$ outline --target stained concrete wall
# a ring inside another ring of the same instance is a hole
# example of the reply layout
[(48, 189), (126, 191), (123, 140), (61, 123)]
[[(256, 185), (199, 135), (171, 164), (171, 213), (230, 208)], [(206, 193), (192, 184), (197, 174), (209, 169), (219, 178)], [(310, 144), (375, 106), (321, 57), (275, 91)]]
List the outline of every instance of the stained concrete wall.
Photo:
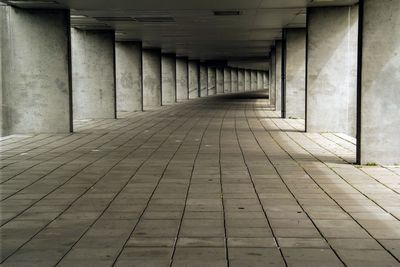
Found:
[(360, 129), (361, 139), (359, 144), (360, 152), (360, 160), (362, 164), (373, 163), (389, 165), (400, 164), (400, 118), (399, 114), (400, 106), (400, 92), (399, 88), (400, 82), (400, 40), (398, 32), (400, 21), (400, 1), (386, 0), (365, 0), (364, 13), (362, 53), (361, 103), (361, 124)]
[(200, 65), (199, 61), (194, 60), (190, 60), (189, 63), (189, 97), (190, 99), (194, 99), (199, 97), (200, 76), (199, 63)]
[(302, 28), (295, 29), (286, 29), (286, 118), (305, 118), (305, 84), (306, 46), (306, 30)]
[(224, 72), (223, 68), (217, 68), (216, 71), (216, 86), (217, 94), (223, 94), (224, 92)]
[(231, 91), (234, 92), (238, 92), (238, 71), (235, 67), (234, 69), (231, 69)]
[(208, 95), (207, 90), (208, 84), (207, 86), (208, 80), (207, 67), (205, 64), (201, 63), (200, 66), (200, 96), (203, 97), (207, 96)]
[(240, 92), (244, 92), (245, 90), (245, 83), (244, 79), (245, 79), (244, 75), (244, 71), (243, 69), (239, 69), (238, 72), (238, 91)]
[(142, 111), (142, 44), (139, 42), (116, 42), (115, 46), (116, 60), (116, 90), (117, 108), (117, 112), (125, 112)]
[(213, 67), (208, 67), (208, 95), (215, 95), (216, 93), (216, 69)]
[(257, 90), (257, 71), (251, 70), (251, 77), (250, 75), (251, 83), (251, 91)]
[(18, 9), (7, 6), (0, 6), (0, 55), (1, 77), (0, 82), (1, 88), (1, 103), (2, 107), (1, 114), (1, 135), (32, 133), (66, 133), (72, 131), (71, 116), (70, 68), (69, 55), (69, 12), (61, 10), (38, 10)]
[(281, 111), (282, 107), (282, 41), (276, 41), (275, 46), (275, 54), (276, 58), (275, 65), (275, 70), (276, 90), (276, 106), (275, 106), (277, 111)]
[(224, 92), (226, 93), (230, 93), (232, 89), (231, 80), (231, 69), (229, 68), (224, 68)]
[(251, 71), (249, 70), (245, 70), (245, 91), (250, 91), (251, 89)]
[[(273, 48), (271, 52), (271, 62), (269, 72), (270, 76), (269, 83), (265, 83), (269, 85), (269, 97), (270, 103), (272, 106), (276, 106), (276, 48)], [(265, 73), (265, 77), (267, 78), (267, 73)]]
[(354, 7), (326, 7), (324, 8), (310, 8), (308, 11), (308, 35), (307, 54), (308, 58), (307, 77), (307, 112), (306, 127), (308, 132), (337, 132), (344, 133), (356, 137), (356, 103), (357, 99), (356, 95), (357, 87), (357, 51), (358, 29), (358, 8)]
[(178, 101), (183, 100), (187, 100), (189, 97), (189, 91), (188, 70), (188, 59), (186, 58), (176, 58), (176, 81), (177, 99)]
[(176, 58), (175, 54), (163, 54), (161, 58), (161, 63), (162, 81), (161, 85), (162, 91), (162, 105), (167, 105), (175, 103), (177, 98), (176, 97)]
[(154, 49), (144, 49), (142, 53), (143, 69), (143, 105), (145, 110), (150, 108), (156, 107), (161, 105), (161, 98), (162, 100), (161, 91), (161, 51)]

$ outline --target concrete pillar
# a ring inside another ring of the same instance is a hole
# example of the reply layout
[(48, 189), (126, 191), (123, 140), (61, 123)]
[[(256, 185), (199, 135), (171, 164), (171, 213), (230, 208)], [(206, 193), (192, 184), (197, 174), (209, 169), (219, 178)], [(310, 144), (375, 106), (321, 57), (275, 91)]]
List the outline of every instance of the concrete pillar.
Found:
[(271, 79), (269, 75), (270, 74), (270, 70), (269, 72), (264, 72), (266, 71), (262, 72), (263, 82), (263, 89), (266, 90), (270, 90), (270, 81)]
[(263, 72), (261, 71), (257, 71), (257, 90), (262, 90), (264, 88), (263, 77)]
[(253, 91), (257, 90), (257, 71), (252, 70), (251, 73), (251, 91)]
[(276, 94), (276, 106), (275, 106), (277, 111), (281, 111), (282, 107), (282, 41), (276, 41), (275, 44), (275, 54), (276, 58), (275, 65), (275, 70), (276, 90), (275, 88)]
[(249, 70), (245, 70), (245, 91), (250, 91), (251, 89), (251, 71)]
[(223, 94), (224, 92), (224, 72), (223, 68), (217, 68), (216, 71), (216, 86), (217, 94)]
[(245, 90), (245, 76), (244, 71), (243, 69), (239, 69), (238, 72), (238, 91), (240, 92), (244, 92)]
[(116, 54), (116, 90), (117, 112), (127, 112), (142, 111), (143, 107), (142, 106), (142, 46), (141, 42), (116, 42), (115, 52)]
[(231, 92), (238, 92), (238, 70), (236, 68), (232, 68), (231, 71)]
[(216, 71), (215, 67), (207, 67), (208, 75), (208, 80), (207, 84), (208, 88), (208, 95), (215, 95), (216, 93)]
[(169, 105), (174, 103), (177, 101), (176, 90), (176, 58), (175, 54), (163, 54), (161, 60), (162, 84), (161, 82), (162, 94), (162, 105)]
[(363, 164), (370, 163), (389, 165), (400, 165), (400, 118), (399, 114), (400, 106), (400, 92), (399, 88), (400, 80), (400, 40), (398, 32), (400, 21), (400, 1), (386, 0), (364, 0), (364, 7), (362, 1), (360, 8), (363, 14), (361, 51), (362, 55), (360, 59), (361, 66), (361, 73), (359, 79), (359, 93), (358, 150), (358, 161)]
[(194, 99), (199, 97), (200, 85), (200, 76), (199, 61), (195, 60), (190, 60), (189, 63), (189, 99)]
[(145, 110), (153, 108), (159, 106), (161, 106), (162, 102), (161, 89), (161, 51), (157, 49), (143, 49), (142, 55), (143, 67), (143, 106)]
[(207, 86), (208, 81), (207, 66), (203, 63), (201, 63), (200, 66), (200, 95), (201, 97), (205, 97), (209, 94), (207, 92), (208, 84)]
[(285, 29), (286, 47), (286, 84), (285, 88), (286, 116), (288, 118), (305, 118), (305, 70), (306, 62), (305, 64), (306, 54), (306, 30), (302, 28), (298, 28), (294, 29)]
[[(275, 106), (276, 106), (276, 48), (273, 48), (271, 52), (271, 59), (269, 71), (270, 76), (269, 83), (267, 83), (265, 84), (269, 85), (269, 95), (270, 105)], [(267, 77), (268, 77), (266, 73), (265, 75)]]
[(231, 72), (230, 68), (224, 68), (224, 93), (230, 93), (231, 91)]
[(1, 104), (1, 135), (33, 133), (67, 133), (72, 131), (71, 104), (70, 60), (69, 53), (70, 48), (69, 35), (69, 12), (62, 10), (20, 9), (0, 5), (0, 82)]
[(177, 58), (176, 59), (176, 83), (177, 97), (177, 101), (186, 100), (189, 98), (189, 93), (188, 72), (188, 59), (183, 57), (179, 57)]
[(73, 111), (74, 119), (116, 118), (116, 87), (115, 64), (115, 39), (113, 31), (96, 31), (92, 30), (88, 31), (84, 30), (72, 29), (71, 41), (72, 45), (72, 73), (73, 95)]
[(345, 133), (349, 135), (356, 136), (356, 115), (357, 61), (358, 19), (358, 6), (351, 6), (349, 7), (337, 7), (309, 8), (308, 13), (307, 72), (307, 107), (306, 130), (309, 132), (336, 132)]

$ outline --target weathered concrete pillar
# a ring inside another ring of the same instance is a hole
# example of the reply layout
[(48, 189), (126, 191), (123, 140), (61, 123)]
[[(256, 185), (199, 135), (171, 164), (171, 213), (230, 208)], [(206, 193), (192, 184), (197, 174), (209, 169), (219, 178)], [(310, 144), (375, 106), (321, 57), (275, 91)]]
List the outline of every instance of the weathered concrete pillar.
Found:
[(115, 52), (116, 54), (116, 90), (117, 112), (128, 112), (141, 111), (143, 110), (142, 103), (142, 46), (141, 42), (116, 42)]
[(69, 52), (70, 48), (69, 35), (69, 12), (62, 10), (18, 9), (8, 6), (0, 6), (0, 74), (1, 114), (1, 135), (33, 133), (67, 133), (72, 131), (71, 103), (70, 62)]
[(224, 93), (230, 93), (232, 89), (231, 82), (231, 69), (229, 68), (224, 68)]
[(224, 72), (223, 68), (217, 68), (216, 71), (216, 84), (217, 94), (223, 94), (224, 92)]
[(275, 54), (276, 58), (275, 65), (275, 70), (276, 90), (276, 105), (275, 107), (277, 111), (281, 111), (282, 107), (282, 41), (276, 41), (275, 44)]
[(244, 92), (245, 90), (245, 76), (244, 71), (243, 69), (239, 69), (238, 72), (238, 91), (240, 92)]
[(208, 80), (207, 67), (205, 63), (201, 63), (200, 66), (200, 95), (201, 97), (205, 97), (209, 94), (207, 92), (208, 84), (207, 86)]
[(271, 79), (269, 75), (270, 74), (270, 70), (269, 72), (264, 72), (266, 71), (262, 72), (263, 80), (263, 89), (266, 90), (270, 90), (270, 83), (271, 83), (270, 81)]
[(208, 83), (207, 81), (208, 87), (208, 95), (215, 95), (216, 93), (216, 71), (215, 67), (207, 67), (208, 75)]
[(238, 92), (238, 70), (236, 68), (232, 68), (231, 71), (231, 92)]
[(194, 99), (199, 97), (200, 87), (200, 76), (199, 61), (195, 60), (190, 60), (189, 63), (189, 99)]
[(257, 71), (251, 70), (251, 91), (253, 91), (257, 90)]
[(153, 108), (159, 106), (161, 106), (162, 102), (161, 82), (161, 51), (158, 49), (143, 49), (142, 55), (143, 67), (143, 104), (144, 110)]
[(302, 28), (298, 28), (294, 29), (285, 29), (286, 47), (286, 81), (285, 96), (286, 118), (305, 118), (305, 75), (306, 48), (305, 50), (306, 42), (306, 30)]
[(249, 70), (245, 70), (245, 91), (250, 91), (251, 89), (251, 71)]
[(189, 98), (189, 93), (188, 72), (188, 59), (184, 57), (180, 57), (176, 58), (176, 79), (177, 101), (186, 100)]
[(257, 71), (257, 90), (262, 90), (264, 88), (263, 77), (263, 72), (261, 71)]
[(162, 94), (162, 105), (167, 105), (175, 103), (177, 101), (176, 90), (176, 58), (175, 54), (163, 54), (161, 60), (162, 84), (161, 82)]
[(72, 73), (73, 95), (73, 111), (74, 119), (116, 118), (116, 104), (115, 47), (115, 37), (113, 31), (88, 31), (84, 30), (72, 29), (71, 44), (72, 42)]
[[(276, 106), (276, 48), (273, 48), (271, 52), (271, 59), (269, 71), (270, 76), (269, 82), (264, 83), (268, 86), (269, 84), (269, 95), (270, 105), (275, 106)], [(265, 78), (268, 78), (267, 73), (265, 73)]]
[(356, 136), (356, 115), (357, 61), (358, 19), (358, 7), (350, 6), (352, 7), (337, 7), (309, 8), (307, 13), (308, 15), (307, 72), (307, 107), (306, 130), (309, 132), (336, 132), (345, 133), (349, 135)]
[(399, 114), (400, 106), (400, 92), (399, 88), (400, 80), (400, 40), (398, 32), (400, 21), (400, 1), (386, 0), (364, 0), (364, 7), (362, 1), (360, 9), (363, 14), (362, 28), (361, 59), (361, 75), (359, 78), (359, 97), (358, 146), (358, 161), (363, 164), (370, 163), (389, 165), (395, 164), (400, 165), (400, 118)]

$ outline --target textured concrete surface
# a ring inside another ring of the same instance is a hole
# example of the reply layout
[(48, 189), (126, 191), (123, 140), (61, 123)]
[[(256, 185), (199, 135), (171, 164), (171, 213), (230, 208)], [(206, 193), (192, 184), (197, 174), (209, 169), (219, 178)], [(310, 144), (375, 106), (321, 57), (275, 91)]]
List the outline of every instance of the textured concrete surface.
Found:
[(251, 77), (250, 75), (251, 83), (251, 91), (253, 91), (257, 90), (257, 71), (251, 70)]
[(74, 119), (116, 118), (116, 101), (115, 97), (116, 93), (115, 74), (115, 39), (113, 31), (91, 31), (71, 29), (72, 63), (72, 77), (73, 113)]
[(239, 69), (238, 72), (238, 91), (240, 92), (244, 92), (245, 90), (245, 76), (244, 71), (243, 69)]
[(162, 104), (168, 105), (176, 102), (177, 98), (177, 91), (176, 85), (177, 87), (176, 76), (176, 58), (175, 54), (163, 54), (161, 60), (162, 84), (161, 82), (162, 94)]
[(182, 58), (178, 57), (180, 58), (176, 58), (176, 81), (177, 99), (178, 101), (183, 100), (188, 100), (189, 98), (189, 89), (188, 68), (188, 59), (186, 58)]
[(142, 104), (142, 46), (141, 42), (116, 42), (115, 50), (116, 60), (116, 88), (117, 112), (127, 112), (140, 111), (143, 109)]
[(341, 132), (356, 137), (357, 83), (357, 73), (358, 7), (352, 7), (310, 8), (308, 12), (308, 35), (307, 54), (308, 58), (307, 77), (307, 116), (306, 123), (307, 131), (312, 132)]
[(400, 40), (397, 33), (400, 22), (400, 2), (387, 0), (377, 1), (373, 1), (365, 0), (363, 34), (363, 47), (361, 93), (362, 97), (361, 102), (361, 163), (368, 163), (395, 164), (400, 164), (400, 118), (399, 114), (400, 106), (400, 92), (399, 88), (400, 80)]
[(245, 70), (245, 91), (250, 91), (251, 89), (251, 71), (249, 70)]
[(335, 134), (314, 134), (301, 132), (305, 121), (279, 118), (280, 114), (268, 108), (268, 100), (264, 98), (266, 92), (236, 96), (215, 96), (158, 108), (150, 112), (128, 114), (122, 119), (93, 120), (76, 123), (77, 133), (70, 135), (50, 135), (16, 136), (1, 141), (1, 258), (1, 266), (283, 266), (399, 266), (400, 232), (400, 199), (399, 192), (400, 168), (366, 167), (360, 168), (351, 164), (354, 160), (355, 146), (351, 137)]
[(207, 71), (208, 73), (207, 75), (208, 79), (207, 83), (208, 91), (208, 95), (215, 95), (216, 93), (216, 69), (213, 67), (207, 67)]
[(282, 107), (282, 41), (276, 41), (275, 43), (275, 47), (276, 51), (275, 54), (276, 58), (275, 65), (275, 70), (276, 90), (276, 109), (277, 111), (281, 111)]
[(200, 76), (199, 63), (200, 65), (199, 61), (194, 60), (190, 60), (189, 63), (189, 99), (194, 99), (199, 97)]
[(216, 88), (217, 94), (223, 94), (224, 92), (224, 72), (223, 68), (216, 68)]
[(270, 87), (272, 86), (272, 82), (271, 81), (273, 78), (274, 77), (269, 75), (271, 75), (271, 72), (262, 72), (263, 82), (263, 88), (264, 90), (268, 90), (269, 94), (271, 94), (271, 91)]
[(286, 29), (287, 36), (286, 45), (286, 118), (305, 118), (305, 80), (306, 72), (305, 74), (306, 60), (306, 30), (301, 28), (297, 29)]
[(224, 68), (224, 92), (227, 93), (231, 92), (232, 88), (231, 81), (231, 69), (229, 68)]
[(264, 72), (260, 71), (257, 71), (256, 73), (257, 81), (257, 85), (256, 90), (260, 90), (264, 89)]
[(144, 49), (142, 54), (143, 68), (143, 105), (145, 110), (154, 108), (161, 105), (161, 54), (160, 50), (152, 49)]
[(232, 69), (231, 70), (231, 92), (238, 92), (238, 69), (234, 68)]
[(27, 10), (15, 9), (9, 6), (0, 6), (0, 65), (1, 123), (0, 132), (1, 136), (18, 133), (66, 133), (71, 131), (71, 120), (70, 107), (71, 103), (69, 61), (68, 57), (69, 45), (69, 35), (68, 28), (69, 12), (61, 11)]
[(207, 83), (208, 83), (208, 73), (207, 67), (205, 64), (201, 63), (200, 66), (200, 96), (203, 97), (207, 96), (208, 94), (208, 87)]
[(270, 76), (269, 81), (269, 94), (270, 104), (274, 106), (276, 106), (276, 49), (274, 48), (271, 53), (271, 59), (269, 72)]

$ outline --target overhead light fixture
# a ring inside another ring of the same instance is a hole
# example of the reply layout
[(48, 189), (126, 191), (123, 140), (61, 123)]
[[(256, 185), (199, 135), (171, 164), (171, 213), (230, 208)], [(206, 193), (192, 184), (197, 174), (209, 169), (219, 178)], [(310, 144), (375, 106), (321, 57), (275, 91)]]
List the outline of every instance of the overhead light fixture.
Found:
[(217, 11), (213, 11), (214, 15), (217, 16), (238, 16), (242, 14), (242, 12), (238, 10), (221, 10)]
[(83, 19), (88, 18), (86, 16), (82, 15), (71, 15), (71, 17), (70, 15), (71, 19)]
[(57, 1), (51, 0), (37, 0), (39, 1), (31, 0), (6, 0), (5, 3), (14, 6), (24, 8), (31, 8), (50, 7), (59, 6), (59, 4)]
[(136, 22), (147, 23), (168, 23), (175, 22), (175, 19), (172, 17), (167, 17), (163, 16), (157, 17), (153, 16), (149, 17), (151, 16), (146, 17), (148, 16), (144, 17), (135, 17), (134, 20), (138, 21)]

